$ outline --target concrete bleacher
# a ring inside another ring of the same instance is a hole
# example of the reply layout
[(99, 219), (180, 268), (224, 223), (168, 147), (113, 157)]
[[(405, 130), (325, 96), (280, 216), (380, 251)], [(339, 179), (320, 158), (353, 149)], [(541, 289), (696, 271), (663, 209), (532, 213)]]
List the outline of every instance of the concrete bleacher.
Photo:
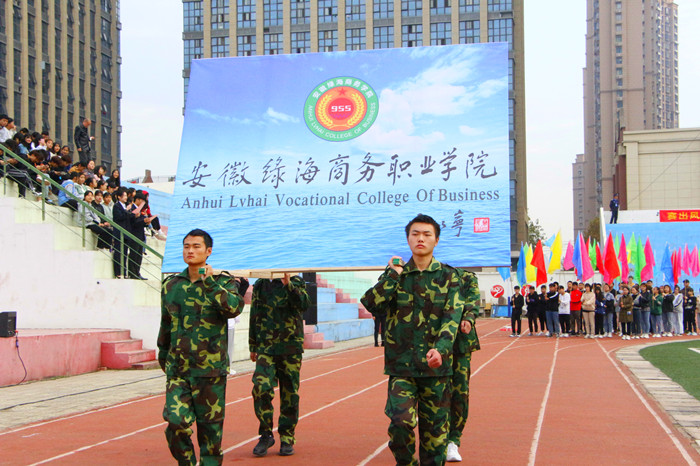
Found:
[[(323, 334), (326, 339), (336, 342), (369, 336), (373, 334), (374, 324), (370, 316), (359, 303), (360, 290), (365, 283), (361, 277), (354, 277), (353, 272), (322, 273), (317, 275), (317, 317), (316, 332)], [(350, 291), (335, 285), (335, 283), (344, 284), (349, 287)]]

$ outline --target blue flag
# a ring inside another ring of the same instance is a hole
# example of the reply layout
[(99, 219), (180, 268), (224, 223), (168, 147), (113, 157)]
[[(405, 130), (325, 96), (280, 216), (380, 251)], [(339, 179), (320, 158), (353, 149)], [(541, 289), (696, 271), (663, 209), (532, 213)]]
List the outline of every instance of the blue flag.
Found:
[(517, 279), (520, 286), (522, 286), (527, 283), (525, 270), (526, 266), (526, 260), (524, 247), (521, 242), (521, 247), (520, 254), (518, 262), (517, 271)]
[(546, 241), (543, 243), (547, 246), (551, 248), (556, 238), (557, 234), (555, 233)]
[(497, 270), (500, 275), (504, 281), (506, 281), (510, 278), (511, 274), (511, 272), (510, 267), (497, 267)]
[(582, 247), (581, 243), (582, 239), (582, 235), (579, 235), (575, 243), (572, 261), (573, 262), (578, 280), (581, 280), (583, 271), (582, 266), (583, 268), (582, 253)]
[(662, 283), (667, 284), (673, 286), (674, 281), (673, 274), (673, 267), (671, 259), (671, 254), (668, 242), (665, 247), (663, 258), (659, 269), (661, 273), (662, 277)]

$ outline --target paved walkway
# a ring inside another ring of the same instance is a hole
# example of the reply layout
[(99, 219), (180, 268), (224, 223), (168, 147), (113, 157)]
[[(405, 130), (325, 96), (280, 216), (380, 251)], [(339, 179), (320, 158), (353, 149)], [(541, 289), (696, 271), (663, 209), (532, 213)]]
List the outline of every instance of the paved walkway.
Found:
[[(0, 388), (0, 431), (32, 423), (110, 406), (134, 399), (157, 395), (164, 393), (165, 375), (159, 370), (107, 370), (74, 376), (31, 382), (19, 385)], [(321, 350), (305, 350), (304, 360), (330, 354), (352, 348), (373, 345), (373, 336), (335, 343), (334, 347)], [(249, 360), (232, 362), (231, 368), (238, 375), (252, 373), (255, 364)]]

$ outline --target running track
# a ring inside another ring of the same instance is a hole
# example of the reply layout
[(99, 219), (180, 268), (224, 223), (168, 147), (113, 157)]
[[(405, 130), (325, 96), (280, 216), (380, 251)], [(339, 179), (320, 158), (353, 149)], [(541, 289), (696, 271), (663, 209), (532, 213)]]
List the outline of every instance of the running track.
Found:
[[(617, 338), (597, 340), (533, 337), (509, 338), (507, 332), (499, 331), (506, 320), (479, 320), (482, 350), (474, 354), (470, 415), (461, 450), (466, 464), (568, 464), (700, 464), (700, 455), (615, 358), (614, 352), (624, 345), (638, 344), (642, 341), (623, 342)], [(296, 454), (288, 458), (278, 457), (279, 439), (264, 459), (253, 458), (251, 451), (257, 440), (257, 422), (252, 409), (250, 373), (230, 378), (227, 390), (227, 411), (224, 434), (225, 464), (279, 463), (313, 465), (393, 465), (391, 453), (386, 447), (388, 420), (383, 413), (386, 389), (381, 348), (365, 347), (304, 361), (301, 374), (301, 417), (297, 430)], [(51, 464), (151, 465), (172, 464), (164, 437), (161, 415), (164, 396), (152, 396), (89, 412), (0, 432), (0, 465)]]

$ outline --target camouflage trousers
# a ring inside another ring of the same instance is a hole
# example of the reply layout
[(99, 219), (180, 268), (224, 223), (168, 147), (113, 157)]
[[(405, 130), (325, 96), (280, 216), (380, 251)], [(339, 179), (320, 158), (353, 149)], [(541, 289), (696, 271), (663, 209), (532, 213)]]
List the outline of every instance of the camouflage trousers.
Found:
[(179, 465), (196, 465), (197, 461), (191, 437), (192, 433), (191, 425), (196, 421), (197, 427), (197, 435), (200, 451), (200, 465), (220, 465), (223, 460), (221, 445), (225, 412), (225, 402), (226, 376), (218, 377), (168, 377), (166, 384), (166, 400), (162, 418), (168, 423), (165, 433), (172, 456), (177, 460)]
[(252, 393), (255, 413), (259, 421), (259, 435), (271, 434), (273, 429), (273, 406), (274, 390), (279, 381), (280, 391), (280, 405), (279, 426), (278, 430), (281, 443), (295, 444), (295, 430), (299, 416), (299, 397), (298, 393), (300, 381), (300, 370), (302, 359), (302, 353), (276, 355), (258, 354), (254, 373), (252, 378), (253, 384)]
[(468, 418), (469, 402), (469, 383), (471, 371), (470, 365), (471, 361), (471, 353), (463, 354), (454, 353), (453, 358), (453, 373), (451, 382), (450, 431), (449, 429), (448, 442), (452, 442), (459, 446), (461, 437)]
[(419, 432), (419, 456), (421, 465), (442, 465), (445, 461), (449, 420), (450, 394), (450, 377), (405, 377), (390, 376), (385, 414), (390, 418), (389, 435), (389, 446), (398, 465), (417, 465), (418, 463), (414, 457), (415, 449), (415, 438), (414, 429), (418, 424)]

